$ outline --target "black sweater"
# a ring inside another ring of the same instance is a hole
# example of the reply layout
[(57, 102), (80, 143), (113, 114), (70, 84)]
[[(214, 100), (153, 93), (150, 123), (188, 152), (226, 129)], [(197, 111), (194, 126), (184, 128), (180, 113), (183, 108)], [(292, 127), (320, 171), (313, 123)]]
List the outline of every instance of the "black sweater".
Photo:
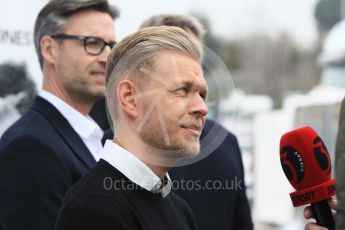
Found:
[(65, 198), (63, 208), (56, 226), (56, 230), (74, 230), (78, 229), (89, 230), (134, 230), (138, 229), (143, 230), (183, 230), (196, 229), (195, 222), (191, 211), (187, 204), (181, 198), (171, 191), (168, 196), (164, 198), (159, 194), (155, 194), (142, 188), (130, 181), (120, 172), (104, 160), (100, 160), (95, 167), (84, 177), (70, 189)]

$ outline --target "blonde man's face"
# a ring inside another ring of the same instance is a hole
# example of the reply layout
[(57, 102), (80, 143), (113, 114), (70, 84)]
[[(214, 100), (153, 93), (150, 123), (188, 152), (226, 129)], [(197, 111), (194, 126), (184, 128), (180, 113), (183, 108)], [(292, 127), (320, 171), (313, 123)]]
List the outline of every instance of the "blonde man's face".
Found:
[(158, 59), (156, 67), (153, 71), (143, 70), (147, 76), (149, 82), (139, 98), (140, 110), (140, 118), (138, 119), (137, 130), (140, 137), (146, 144), (158, 149), (167, 150), (177, 150), (182, 155), (170, 157), (178, 157), (193, 156), (199, 153), (200, 149), (200, 144), (199, 140), (202, 129), (205, 123), (206, 115), (208, 111), (205, 102), (207, 94), (207, 86), (202, 71), (201, 65), (193, 59), (185, 55), (174, 52), (167, 51), (160, 53)]

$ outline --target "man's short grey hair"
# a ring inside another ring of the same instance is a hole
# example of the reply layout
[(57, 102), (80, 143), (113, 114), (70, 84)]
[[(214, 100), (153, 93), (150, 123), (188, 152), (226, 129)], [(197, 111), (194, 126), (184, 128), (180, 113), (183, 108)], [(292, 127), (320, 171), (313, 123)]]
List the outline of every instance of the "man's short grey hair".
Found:
[(175, 26), (191, 32), (192, 32), (201, 42), (205, 33), (205, 30), (203, 26), (196, 17), (190, 16), (191, 15), (170, 14), (163, 14), (159, 15), (153, 16), (143, 22), (140, 27), (141, 28), (156, 26)]
[(135, 83), (137, 87), (142, 87), (149, 82), (149, 72), (154, 71), (155, 65), (158, 59), (160, 52), (171, 51), (185, 55), (187, 55), (201, 64), (202, 62), (202, 51), (201, 44), (187, 32), (180, 28), (168, 26), (161, 26), (159, 27), (150, 27), (142, 29), (128, 36), (119, 42), (112, 50), (108, 58), (106, 66), (106, 93), (107, 103), (113, 122), (115, 122), (118, 113), (117, 108), (116, 88), (120, 81), (124, 79), (128, 79)]
[(41, 53), (40, 42), (44, 35), (51, 35), (63, 32), (65, 26), (70, 16), (75, 13), (84, 10), (94, 10), (106, 13), (110, 15), (114, 19), (119, 16), (119, 9), (114, 6), (109, 4), (107, 0), (51, 0), (45, 5), (39, 13), (36, 20), (34, 28), (34, 41), (36, 50), (41, 68), (43, 67), (43, 57)]

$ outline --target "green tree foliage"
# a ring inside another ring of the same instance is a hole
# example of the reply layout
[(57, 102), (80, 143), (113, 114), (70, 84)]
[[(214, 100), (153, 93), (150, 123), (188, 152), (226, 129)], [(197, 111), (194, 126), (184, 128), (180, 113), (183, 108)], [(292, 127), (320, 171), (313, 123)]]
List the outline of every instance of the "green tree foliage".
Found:
[(314, 14), (318, 24), (319, 31), (329, 31), (335, 24), (341, 20), (341, 0), (319, 0), (315, 8), (315, 10)]
[[(317, 44), (308, 50), (301, 49), (290, 36), (288, 33), (281, 33), (280, 35), (272, 37), (264, 34), (251, 34), (247, 38), (239, 40), (231, 40), (219, 37), (213, 33), (211, 26), (207, 18), (203, 15), (194, 13), (204, 26), (206, 30), (204, 41), (205, 46), (212, 50), (224, 63), (231, 73), (219, 73), (217, 67), (211, 65), (211, 68), (204, 72), (209, 88), (209, 99), (217, 102), (220, 98), (228, 96), (230, 92), (221, 86), (217, 85), (217, 79), (221, 76), (223, 87), (227, 84), (232, 84), (234, 79), (236, 88), (242, 89), (248, 94), (265, 94), (270, 96), (274, 101), (274, 106), (279, 109), (285, 96), (291, 91), (306, 92), (318, 84), (320, 75), (320, 70), (317, 66), (317, 55), (319, 51)], [(211, 57), (205, 57), (204, 62), (213, 63), (208, 59)]]
[(233, 40), (235, 41), (230, 41), (224, 42), (222, 50), (220, 53), (221, 56), (224, 62), (227, 66), (228, 68), (232, 70), (236, 70), (240, 68), (241, 66), (240, 56), (241, 52), (241, 42), (237, 41)]
[(238, 69), (240, 66), (240, 42), (236, 41), (229, 41), (225, 39), (219, 37), (213, 33), (210, 23), (207, 17), (206, 16), (199, 13), (192, 13), (192, 15), (198, 18), (198, 19), (203, 25), (206, 31), (203, 42), (205, 46), (209, 48), (219, 56), (224, 62), (229, 69), (234, 70)]

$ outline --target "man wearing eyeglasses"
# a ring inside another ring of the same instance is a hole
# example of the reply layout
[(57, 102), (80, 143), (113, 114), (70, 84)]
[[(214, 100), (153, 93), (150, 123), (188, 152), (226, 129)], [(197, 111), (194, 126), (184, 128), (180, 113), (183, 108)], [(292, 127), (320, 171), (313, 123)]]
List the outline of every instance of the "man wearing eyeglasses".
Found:
[(108, 0), (53, 0), (48, 2), (40, 12), (36, 20), (34, 31), (34, 37), (36, 49), (43, 74), (43, 81), (42, 90), (27, 113), (5, 132), (0, 141), (0, 229), (6, 230), (25, 229), (46, 230), (53, 229), (66, 191), (99, 160), (102, 147), (101, 141), (103, 133), (99, 126), (87, 115), (95, 101), (103, 97), (105, 92), (105, 66), (107, 57), (115, 41), (114, 20), (120, 14), (116, 7), (109, 5)]

